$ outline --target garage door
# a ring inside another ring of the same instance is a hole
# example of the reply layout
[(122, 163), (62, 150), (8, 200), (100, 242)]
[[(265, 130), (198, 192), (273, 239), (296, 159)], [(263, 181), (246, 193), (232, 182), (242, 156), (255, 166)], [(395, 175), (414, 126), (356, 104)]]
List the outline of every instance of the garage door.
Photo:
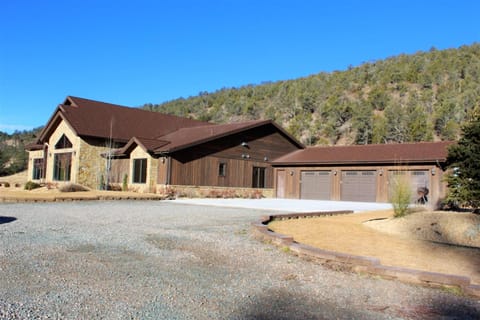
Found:
[(389, 195), (391, 196), (394, 188), (398, 183), (402, 179), (406, 179), (410, 185), (411, 191), (411, 203), (418, 202), (423, 203), (428, 202), (428, 198), (430, 195), (430, 176), (428, 170), (403, 170), (401, 171), (389, 171)]
[(341, 200), (346, 201), (353, 201), (376, 202), (376, 171), (342, 171), (341, 192)]
[(301, 176), (301, 199), (329, 200), (331, 199), (331, 171), (302, 171)]

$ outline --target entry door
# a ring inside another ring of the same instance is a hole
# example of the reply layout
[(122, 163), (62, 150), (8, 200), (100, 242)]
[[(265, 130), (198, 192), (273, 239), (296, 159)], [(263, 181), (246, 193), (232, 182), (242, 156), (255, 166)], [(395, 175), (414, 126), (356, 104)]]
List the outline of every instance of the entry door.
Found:
[(342, 171), (341, 192), (341, 200), (346, 201), (353, 201), (372, 202), (376, 202), (376, 176), (375, 171)]
[(277, 198), (285, 198), (286, 178), (286, 171), (284, 170), (278, 170), (277, 173), (277, 177), (276, 184), (277, 182), (276, 189), (276, 194)]
[(331, 200), (331, 171), (302, 171), (301, 176), (301, 199), (326, 200)]

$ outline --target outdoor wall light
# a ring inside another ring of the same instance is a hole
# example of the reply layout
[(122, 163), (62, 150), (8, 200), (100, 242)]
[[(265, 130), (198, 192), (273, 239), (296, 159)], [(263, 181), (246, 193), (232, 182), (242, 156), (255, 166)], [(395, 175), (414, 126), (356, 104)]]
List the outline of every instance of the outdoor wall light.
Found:
[(264, 158), (264, 161), (268, 161), (268, 157), (266, 155)]
[(337, 171), (335, 170), (333, 170), (333, 175), (336, 176), (337, 175)]
[(379, 172), (379, 176), (383, 176), (383, 169), (380, 169)]
[(436, 174), (436, 172), (435, 168), (432, 168), (431, 170), (431, 174), (434, 175)]
[(241, 145), (243, 147), (248, 147), (248, 143), (246, 142), (242, 142)]
[(165, 162), (165, 157), (162, 157), (161, 160), (162, 164), (166, 163)]
[(292, 171), (294, 170), (290, 171), (290, 175), (293, 176), (294, 175), (294, 171)]

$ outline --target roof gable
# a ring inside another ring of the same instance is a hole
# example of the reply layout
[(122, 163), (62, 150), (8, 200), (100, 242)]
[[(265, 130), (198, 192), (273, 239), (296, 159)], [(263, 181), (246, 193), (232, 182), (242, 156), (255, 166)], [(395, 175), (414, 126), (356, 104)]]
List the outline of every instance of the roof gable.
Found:
[(356, 164), (383, 163), (394, 163), (401, 164), (425, 162), (445, 162), (448, 151), (448, 147), (455, 142), (444, 141), (442, 142), (423, 142), (419, 143), (387, 144), (361, 145), (347, 146), (311, 147), (303, 150), (299, 150), (279, 158), (272, 162), (275, 165), (317, 165)]
[(294, 138), (287, 133), (280, 127), (270, 120), (254, 120), (245, 122), (226, 124), (202, 126), (187, 128), (183, 128), (170, 134), (161, 137), (161, 140), (170, 141), (170, 144), (165, 145), (155, 150), (155, 153), (165, 153), (177, 151), (227, 136), (266, 125), (270, 125), (274, 127), (295, 145), (299, 148), (303, 148), (304, 146)]

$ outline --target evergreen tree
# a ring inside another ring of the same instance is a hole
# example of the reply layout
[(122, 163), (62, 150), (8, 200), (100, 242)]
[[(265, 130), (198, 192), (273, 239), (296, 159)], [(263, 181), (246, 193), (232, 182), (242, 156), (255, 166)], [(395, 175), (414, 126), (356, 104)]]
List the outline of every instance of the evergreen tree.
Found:
[(478, 210), (480, 207), (480, 113), (478, 109), (472, 117), (471, 121), (466, 124), (463, 128), (463, 135), (460, 139), (457, 144), (453, 145), (449, 148), (447, 159), (447, 166), (451, 169), (451, 173), (447, 177), (447, 181), (449, 189), (448, 201), (457, 205), (471, 207)]

